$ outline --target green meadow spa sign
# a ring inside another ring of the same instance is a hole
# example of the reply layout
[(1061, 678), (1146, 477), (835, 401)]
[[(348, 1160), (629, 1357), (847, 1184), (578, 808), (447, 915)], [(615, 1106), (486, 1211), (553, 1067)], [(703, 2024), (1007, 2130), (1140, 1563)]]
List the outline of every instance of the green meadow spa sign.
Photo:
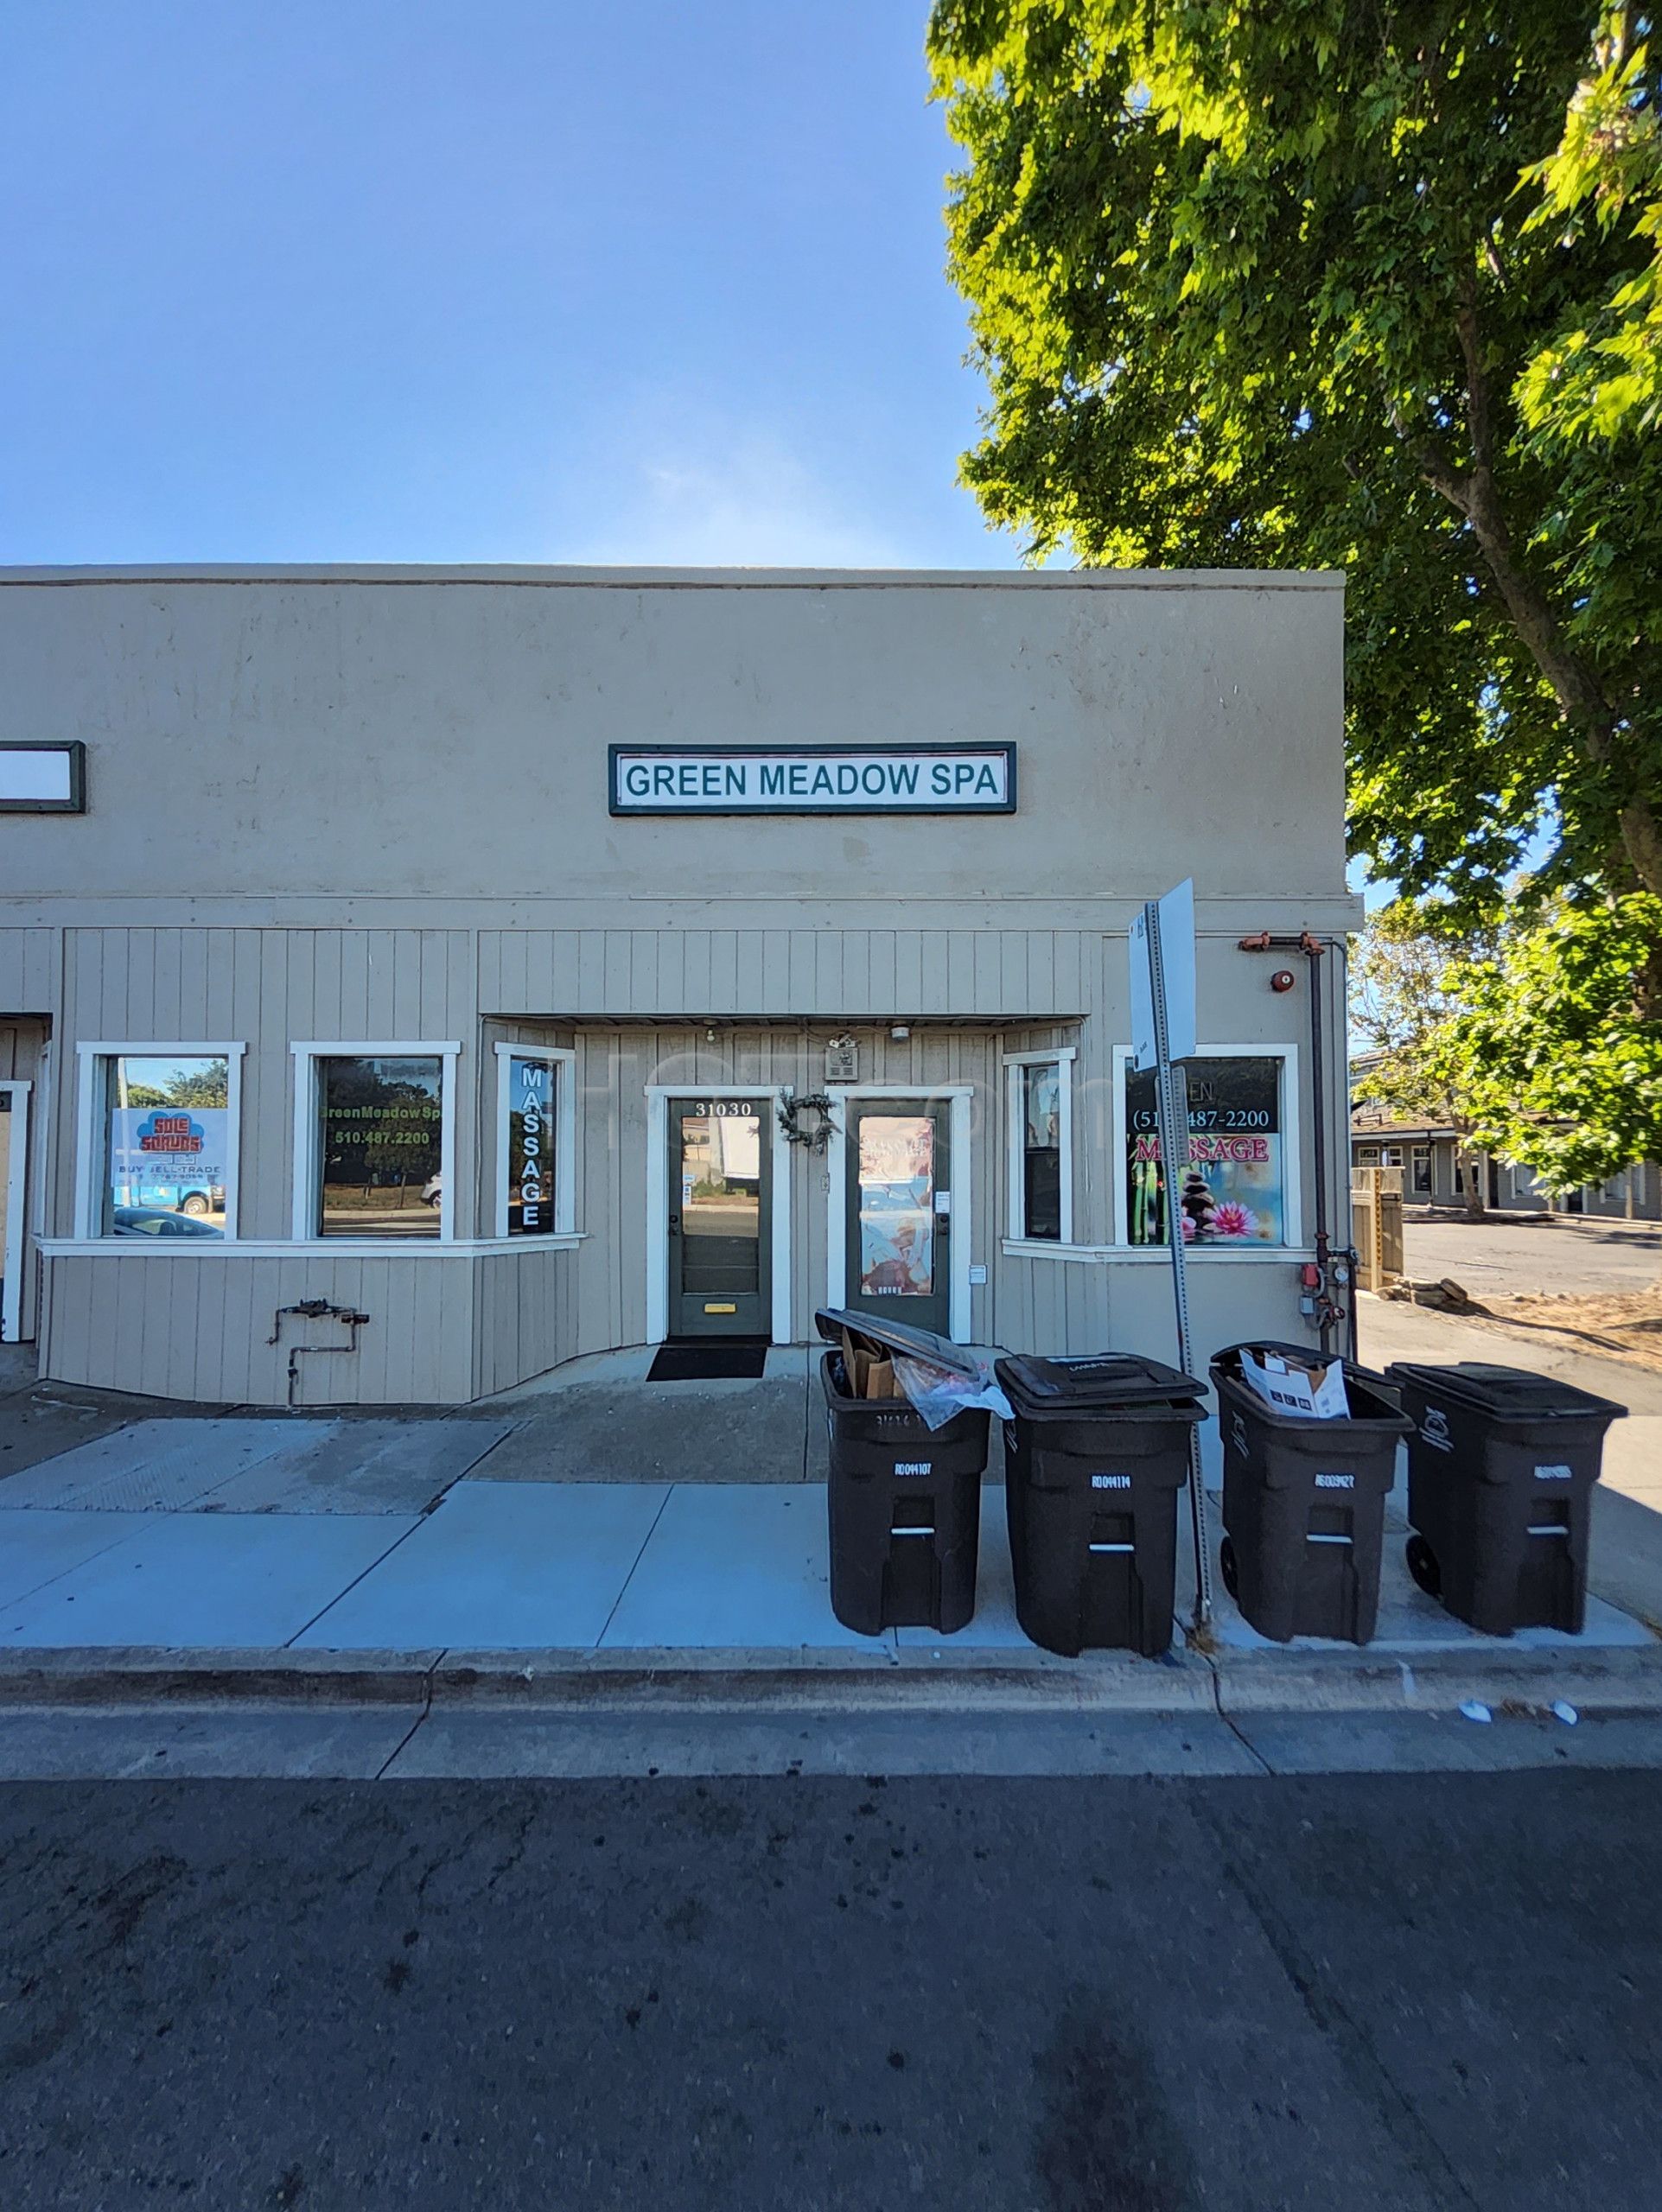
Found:
[(1016, 810), (1016, 748), (1012, 744), (963, 747), (612, 747), (609, 750), (610, 810), (614, 816), (1012, 813)]

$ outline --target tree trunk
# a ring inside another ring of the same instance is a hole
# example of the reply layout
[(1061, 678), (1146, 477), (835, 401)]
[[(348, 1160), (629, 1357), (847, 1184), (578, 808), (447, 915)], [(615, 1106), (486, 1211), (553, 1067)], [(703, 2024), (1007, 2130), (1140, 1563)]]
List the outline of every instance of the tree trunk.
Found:
[(1478, 1219), (1484, 1217), (1487, 1211), (1485, 1182), (1486, 1159), (1482, 1155), (1468, 1151), (1463, 1144), (1456, 1142), (1455, 1158), (1463, 1175), (1465, 1187), (1463, 1196), (1465, 1209), (1468, 1218)]

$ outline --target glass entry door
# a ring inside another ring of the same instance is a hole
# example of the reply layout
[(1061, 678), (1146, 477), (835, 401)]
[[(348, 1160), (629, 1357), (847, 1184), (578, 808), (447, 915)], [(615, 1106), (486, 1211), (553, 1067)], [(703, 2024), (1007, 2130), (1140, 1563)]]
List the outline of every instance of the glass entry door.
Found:
[(723, 1335), (765, 1338), (770, 1334), (769, 1228), (771, 1133), (766, 1126), (768, 1101), (710, 1097), (669, 1101), (669, 1325), (672, 1337)]
[(949, 1107), (945, 1102), (848, 1098), (845, 1156), (847, 1164), (845, 1303), (848, 1306), (944, 1335), (950, 1335), (952, 1174), (949, 1147)]

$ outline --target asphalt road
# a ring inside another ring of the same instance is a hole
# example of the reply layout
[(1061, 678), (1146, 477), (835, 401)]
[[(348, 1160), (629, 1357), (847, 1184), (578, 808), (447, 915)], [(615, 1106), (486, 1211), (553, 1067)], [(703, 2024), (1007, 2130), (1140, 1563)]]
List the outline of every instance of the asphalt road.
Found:
[(1422, 1281), (1453, 1277), (1474, 1297), (1547, 1294), (1591, 1295), (1637, 1292), (1653, 1285), (1662, 1274), (1662, 1224), (1634, 1225), (1595, 1218), (1491, 1216), (1473, 1224), (1453, 1218), (1404, 1221), (1405, 1265), (1410, 1277)]
[(742, 1780), (458, 1784), (15, 1784), (0, 1792), (0, 2196), (8, 2212), (119, 2212), (164, 2204), (448, 2212), (616, 2207), (770, 2212), (939, 2207), (958, 2212), (1581, 2212), (1654, 2207), (1662, 2159), (1662, 1891), (1652, 1878), (1661, 1789), (1654, 1775), (1560, 1773), (1241, 1780)]

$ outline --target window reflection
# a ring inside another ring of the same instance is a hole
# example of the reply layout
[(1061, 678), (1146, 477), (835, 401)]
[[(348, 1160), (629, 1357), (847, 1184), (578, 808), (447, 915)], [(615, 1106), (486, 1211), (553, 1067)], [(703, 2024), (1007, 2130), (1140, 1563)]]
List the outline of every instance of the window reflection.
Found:
[(441, 1231), (443, 1191), (442, 1159), (443, 1085), (441, 1059), (436, 1056), (326, 1057), (316, 1062), (320, 1160), (319, 1231), (322, 1236), (380, 1237), (437, 1236)]
[(1026, 1066), (1022, 1070), (1024, 1233), (1028, 1238), (1050, 1241), (1061, 1239), (1060, 1065), (1055, 1062)]

